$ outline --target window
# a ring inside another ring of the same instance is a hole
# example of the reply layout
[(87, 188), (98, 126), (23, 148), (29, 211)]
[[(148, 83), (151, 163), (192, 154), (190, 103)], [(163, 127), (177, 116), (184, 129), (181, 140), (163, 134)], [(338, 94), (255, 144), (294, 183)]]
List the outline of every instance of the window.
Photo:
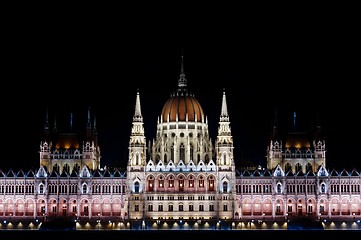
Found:
[(174, 180), (172, 175), (169, 180), (169, 187), (172, 188), (174, 187)]
[(88, 216), (89, 214), (89, 207), (88, 206), (84, 206), (84, 216)]
[(228, 205), (224, 204), (223, 207), (223, 211), (228, 211)]
[(209, 205), (209, 211), (214, 211), (214, 205)]
[(134, 185), (134, 191), (135, 193), (139, 193), (139, 182), (135, 182)]
[(209, 183), (209, 189), (207, 190), (211, 191), (214, 191), (215, 187), (214, 189), (214, 181), (213, 176), (211, 176), (208, 181)]
[(185, 148), (183, 142), (180, 146), (180, 160), (185, 160)]
[(322, 183), (321, 186), (321, 193), (325, 193), (326, 192), (326, 188), (324, 183)]
[(158, 205), (158, 211), (161, 212), (163, 211), (163, 205)]
[(139, 205), (137, 204), (135, 205), (134, 206), (134, 210), (135, 212), (139, 212)]
[(168, 205), (168, 211), (171, 212), (173, 211), (173, 205)]
[(151, 204), (149, 205), (148, 206), (148, 211), (151, 212), (153, 211), (153, 205)]
[(154, 189), (154, 180), (151, 176), (148, 181), (148, 185), (149, 191), (153, 191)]
[(313, 206), (312, 205), (308, 205), (307, 207), (308, 213), (312, 213), (313, 211)]
[(223, 192), (229, 192), (227, 191), (228, 189), (228, 184), (225, 180), (225, 182), (223, 182)]
[(161, 177), (160, 176), (159, 183), (159, 188), (164, 188), (164, 179)]
[(194, 187), (194, 180), (193, 176), (190, 176), (189, 183), (189, 187), (192, 188)]
[(205, 205), (201, 204), (199, 206), (199, 211), (204, 211), (204, 206)]
[(287, 209), (288, 213), (292, 213), (292, 206), (290, 205), (289, 204)]
[(183, 211), (183, 205), (181, 204), (180, 203), (178, 211)]
[(204, 180), (202, 176), (199, 178), (199, 187), (202, 188), (204, 187)]
[(194, 211), (194, 207), (191, 203), (191, 205), (189, 205), (189, 211)]
[(179, 191), (183, 192), (184, 190), (184, 181), (185, 180), (181, 179), (179, 181)]

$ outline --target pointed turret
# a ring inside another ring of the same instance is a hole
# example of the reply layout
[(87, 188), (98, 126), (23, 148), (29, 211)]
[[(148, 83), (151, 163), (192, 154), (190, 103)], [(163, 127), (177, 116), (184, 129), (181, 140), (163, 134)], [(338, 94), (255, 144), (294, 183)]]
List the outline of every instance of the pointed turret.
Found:
[(282, 141), (279, 137), (278, 117), (278, 113), (277, 109), (275, 109), (273, 126), (272, 129), (271, 135), (270, 144), (267, 148), (267, 168), (270, 169), (274, 169), (279, 165), (281, 164), (282, 158)]
[(139, 90), (138, 88), (137, 93), (136, 99), (135, 112), (133, 118), (133, 122), (143, 122), (143, 118), (141, 112), (141, 106), (140, 101)]
[(138, 89), (137, 91), (135, 109), (132, 125), (133, 125), (131, 132), (129, 150), (129, 164), (132, 166), (145, 166), (146, 148), (146, 141), (144, 133), (143, 120), (143, 118), (141, 112), (141, 107), (139, 91)]
[[(225, 91), (223, 91), (222, 103), (220, 119), (219, 123), (218, 134), (219, 135), (218, 138), (219, 138), (222, 136), (230, 136), (231, 134), (231, 132), (229, 118), (227, 106), (226, 97)], [(226, 138), (228, 139), (222, 139), (224, 142), (224, 140), (231, 141), (233, 142), (231, 138), (230, 139)]]
[(275, 109), (274, 123), (273, 124), (272, 135), (271, 140), (276, 141), (280, 139), (278, 139), (279, 137), (279, 131), (278, 122), (277, 109)]
[(232, 138), (228, 112), (226, 100), (226, 95), (224, 90), (223, 92), (222, 103), (220, 119), (219, 123), (217, 141), (216, 145), (217, 157), (217, 162), (219, 166), (234, 166), (233, 155), (233, 136)]

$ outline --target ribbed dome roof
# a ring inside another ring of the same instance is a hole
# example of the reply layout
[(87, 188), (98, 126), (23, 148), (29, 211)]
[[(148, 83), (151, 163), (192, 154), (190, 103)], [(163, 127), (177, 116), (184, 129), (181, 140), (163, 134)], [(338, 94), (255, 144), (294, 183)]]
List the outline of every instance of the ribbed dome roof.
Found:
[[(167, 101), (163, 107), (161, 114), (164, 122), (176, 122), (178, 116), (178, 121), (186, 121), (188, 115), (188, 121), (193, 122), (201, 122), (204, 114), (203, 110), (200, 104), (197, 99), (193, 96), (188, 94), (182, 94), (180, 95), (175, 95), (170, 97)], [(169, 120), (168, 118), (169, 115)]]

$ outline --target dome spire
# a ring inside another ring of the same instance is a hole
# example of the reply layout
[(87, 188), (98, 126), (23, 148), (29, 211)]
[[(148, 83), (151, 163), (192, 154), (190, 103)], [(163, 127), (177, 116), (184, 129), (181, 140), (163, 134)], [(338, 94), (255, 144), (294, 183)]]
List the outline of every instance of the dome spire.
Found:
[(184, 67), (184, 62), (183, 58), (184, 58), (183, 54), (183, 50), (182, 48), (181, 63), (181, 68), (180, 75), (178, 81), (178, 89), (179, 93), (181, 91), (185, 91), (187, 87), (187, 80), (185, 76)]

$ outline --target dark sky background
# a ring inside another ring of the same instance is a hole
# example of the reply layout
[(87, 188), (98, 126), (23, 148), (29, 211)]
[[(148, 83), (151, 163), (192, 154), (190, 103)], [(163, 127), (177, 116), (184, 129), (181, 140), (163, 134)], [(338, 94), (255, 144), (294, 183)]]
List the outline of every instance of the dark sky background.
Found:
[(269, 143), (275, 108), (278, 112), (280, 130), (285, 133), (292, 119), (292, 111), (297, 112), (297, 127), (305, 131), (311, 130), (318, 116), (326, 140), (327, 156), (327, 167), (339, 169), (361, 169), (361, 158), (358, 154), (360, 141), (359, 86), (359, 72), (360, 40), (354, 28), (339, 21), (311, 23), (300, 22), (275, 26), (269, 23), (244, 22), (231, 34), (225, 30), (216, 32), (210, 27), (203, 27), (191, 32), (178, 29), (167, 34), (156, 31), (149, 24), (141, 28), (119, 26), (102, 22), (92, 24), (79, 21), (75, 23), (49, 23), (34, 21), (15, 22), (5, 26), (3, 33), (1, 102), (2, 106), (2, 156), (0, 162), (0, 169), (20, 169), (39, 168), (39, 145), (47, 106), (51, 117), (56, 113), (59, 127), (62, 117), (66, 125), (72, 111), (74, 125), (78, 124), (85, 128), (88, 105), (96, 112), (98, 135), (102, 158), (102, 165), (126, 165), (128, 154), (128, 145), (137, 89), (139, 89), (146, 136), (148, 141), (154, 137), (158, 117), (171, 92), (176, 90), (180, 67), (182, 48), (184, 56), (184, 66), (189, 88), (196, 96), (208, 118), (212, 140), (216, 138), (223, 88), (226, 92), (233, 138), (236, 164), (248, 161), (266, 166), (266, 150)]

